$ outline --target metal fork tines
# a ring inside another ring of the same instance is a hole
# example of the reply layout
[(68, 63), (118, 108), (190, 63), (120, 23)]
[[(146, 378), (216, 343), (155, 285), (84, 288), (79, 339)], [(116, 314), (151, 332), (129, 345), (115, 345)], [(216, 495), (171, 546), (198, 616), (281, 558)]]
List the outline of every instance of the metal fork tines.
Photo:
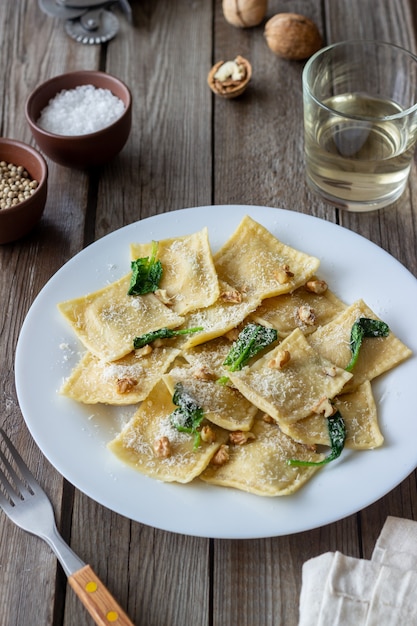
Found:
[(3, 493), (0, 493), (0, 506), (13, 522), (26, 531), (38, 536), (47, 542), (56, 554), (65, 572), (69, 576), (79, 569), (85, 566), (84, 562), (71, 550), (58, 533), (51, 503), (47, 496), (28, 469), (7, 435), (1, 428), (0, 432), (4, 446), (4, 452), (0, 447), (0, 458), (3, 467), (0, 467), (0, 483), (3, 488)]
[(24, 530), (41, 538), (48, 543), (56, 555), (69, 579), (70, 584), (97, 624), (102, 625), (112, 622), (119, 626), (133, 626), (132, 623), (91, 568), (76, 555), (59, 534), (57, 529), (53, 510), (50, 500), (35, 479), (5, 432), (0, 427), (0, 507), (13, 522)]

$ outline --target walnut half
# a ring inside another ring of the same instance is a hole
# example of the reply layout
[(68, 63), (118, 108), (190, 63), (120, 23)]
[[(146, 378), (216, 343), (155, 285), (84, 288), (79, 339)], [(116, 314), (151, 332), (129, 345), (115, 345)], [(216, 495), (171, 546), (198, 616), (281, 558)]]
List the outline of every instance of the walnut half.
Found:
[(330, 417), (336, 413), (336, 409), (327, 397), (323, 396), (312, 408), (313, 412), (317, 414), (323, 414), (326, 418)]
[(238, 55), (233, 61), (220, 61), (213, 66), (208, 75), (207, 81), (210, 88), (215, 94), (227, 98), (234, 98), (241, 95), (247, 87), (252, 75), (252, 67), (248, 60)]
[(241, 446), (255, 439), (255, 437), (254, 433), (250, 432), (238, 431), (234, 431), (229, 434), (229, 440), (232, 444)]
[(230, 457), (229, 452), (229, 446), (225, 444), (222, 444), (211, 459), (211, 463), (212, 465), (221, 466), (228, 462)]
[(289, 362), (291, 358), (291, 353), (287, 350), (279, 350), (274, 358), (270, 359), (268, 363), (268, 367), (272, 369), (281, 369)]

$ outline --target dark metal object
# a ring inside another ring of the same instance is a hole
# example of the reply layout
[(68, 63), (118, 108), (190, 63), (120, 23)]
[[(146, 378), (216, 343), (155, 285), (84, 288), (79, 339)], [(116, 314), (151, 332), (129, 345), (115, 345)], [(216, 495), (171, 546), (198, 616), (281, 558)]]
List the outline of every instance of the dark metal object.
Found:
[(79, 43), (94, 45), (104, 43), (112, 39), (117, 33), (119, 29), (119, 20), (112, 12), (102, 9), (98, 9), (89, 11), (83, 14), (79, 19), (69, 20), (65, 21), (65, 29), (67, 34)]
[(133, 22), (131, 7), (128, 0), (38, 0), (39, 6), (43, 12), (52, 17), (65, 20), (65, 31), (72, 38), (78, 42), (85, 44), (100, 44), (108, 41), (115, 37), (119, 29), (119, 21), (116, 15), (110, 10), (113, 5), (118, 4), (125, 15), (130, 24)]

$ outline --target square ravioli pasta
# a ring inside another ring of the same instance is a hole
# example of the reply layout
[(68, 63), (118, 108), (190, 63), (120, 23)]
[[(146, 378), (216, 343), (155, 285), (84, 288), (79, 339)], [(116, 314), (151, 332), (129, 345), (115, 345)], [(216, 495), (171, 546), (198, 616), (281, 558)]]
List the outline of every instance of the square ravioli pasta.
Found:
[(322, 401), (331, 399), (339, 393), (352, 375), (321, 356), (310, 346), (300, 329), (296, 329), (277, 346), (250, 365), (239, 371), (229, 373), (229, 377), (235, 387), (251, 402), (278, 422), (284, 421), (292, 423), (306, 417), (314, 412), (321, 412)]
[[(157, 242), (157, 256), (163, 267), (162, 277), (159, 286), (171, 309), (181, 315), (206, 307), (214, 303), (220, 295), (217, 274), (215, 269), (208, 237), (208, 229), (204, 227), (201, 231), (185, 236), (161, 240)], [(131, 244), (131, 259), (150, 257), (152, 248), (152, 243), (138, 244)]]
[(225, 385), (218, 384), (216, 377), (197, 366), (173, 367), (169, 373), (164, 376), (164, 380), (173, 395), (176, 384), (181, 384), (198, 405), (203, 408), (205, 417), (212, 423), (231, 431), (241, 430), (248, 431), (251, 427), (258, 409), (242, 395), (238, 390)]
[[(362, 318), (380, 321), (378, 317), (364, 301), (360, 299), (352, 304), (327, 324), (319, 328), (307, 338), (311, 346), (324, 357), (332, 361), (341, 368), (347, 368), (351, 358), (351, 333), (353, 325)], [(383, 373), (391, 369), (412, 355), (411, 350), (398, 339), (390, 329), (387, 336), (365, 338), (361, 346), (358, 359), (352, 371), (353, 376), (345, 388), (345, 392), (354, 389), (367, 380), (372, 380)]]
[[(335, 397), (332, 404), (342, 417), (345, 425), (346, 433), (345, 448), (364, 450), (379, 447), (383, 444), (384, 438), (379, 427), (377, 411), (370, 382), (366, 381), (350, 393), (345, 393)], [(330, 446), (331, 442), (329, 437), (328, 420), (324, 415), (312, 415), (294, 423), (281, 423), (282, 430), (294, 440), (307, 445), (323, 445)]]
[(144, 400), (180, 352), (178, 349), (167, 347), (153, 348), (147, 346), (139, 350), (136, 350), (121, 359), (114, 361), (108, 361), (98, 358), (88, 351), (61, 386), (60, 393), (77, 401), (87, 404), (93, 404), (100, 403), (114, 405), (126, 405), (135, 404)]
[(311, 462), (321, 462), (325, 456), (315, 452), (310, 447), (297, 443), (281, 431), (278, 425), (267, 423), (261, 418), (256, 420), (251, 431), (253, 438), (248, 440), (242, 445), (227, 445), (227, 451), (228, 461), (221, 465), (210, 464), (199, 478), (205, 482), (220, 486), (231, 487), (262, 496), (280, 496), (292, 494), (302, 487), (318, 470), (318, 466), (302, 467), (294, 467), (289, 465), (288, 461), (294, 459)]
[(281, 242), (264, 227), (248, 216), (245, 216), (233, 234), (214, 256), (214, 262), (219, 278), (232, 286), (252, 300), (260, 302), (266, 298), (272, 297), (283, 293), (288, 293), (305, 284), (315, 273), (320, 264), (318, 259), (295, 249)]
[[(97, 291), (59, 304), (59, 309), (88, 351), (61, 386), (61, 393), (79, 402), (117, 405), (138, 404), (134, 415), (107, 446), (120, 460), (148, 477), (166, 482), (187, 483), (200, 480), (215, 485), (238, 489), (262, 496), (278, 496), (294, 494), (327, 462), (336, 459), (345, 447), (364, 451), (384, 444), (370, 380), (409, 357), (411, 352), (393, 333), (366, 335), (356, 356), (350, 334), (362, 318), (368, 318), (369, 327), (386, 326), (361, 299), (350, 305), (341, 301), (317, 273), (319, 259), (288, 246), (250, 217), (246, 215), (223, 246), (213, 254), (209, 246), (207, 228), (191, 235), (131, 245), (131, 273)], [(151, 275), (145, 288), (135, 280), (152, 265), (159, 270)], [(337, 430), (331, 428), (333, 412), (337, 412)]]
[(108, 448), (121, 460), (147, 476), (166, 482), (188, 483), (198, 476), (207, 466), (213, 456), (219, 448), (227, 439), (228, 433), (212, 424), (211, 428), (214, 434), (214, 440), (207, 442), (201, 441), (200, 445), (196, 448), (192, 437), (188, 433), (180, 432), (171, 424), (170, 416), (176, 408), (172, 401), (172, 394), (161, 380), (119, 434), (108, 444)]
[(265, 299), (251, 317), (255, 321), (261, 324), (271, 326), (278, 330), (280, 338), (287, 336), (296, 328), (300, 328), (304, 334), (311, 334), (319, 327), (328, 323), (347, 307), (327, 286), (327, 282), (314, 277), (291, 293), (279, 295), (274, 297)]
[(99, 290), (84, 296), (59, 303), (57, 308), (69, 323), (80, 340), (89, 351), (98, 357), (109, 361), (118, 360), (133, 351), (133, 337), (164, 327), (174, 328), (180, 325), (184, 321), (182, 317), (173, 312), (152, 293), (141, 296), (128, 296), (131, 275), (129, 274)]

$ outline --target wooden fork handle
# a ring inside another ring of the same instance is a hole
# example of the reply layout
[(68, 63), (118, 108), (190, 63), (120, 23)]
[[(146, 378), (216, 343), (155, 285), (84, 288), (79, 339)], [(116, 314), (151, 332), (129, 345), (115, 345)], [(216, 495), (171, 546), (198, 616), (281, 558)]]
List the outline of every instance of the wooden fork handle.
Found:
[(88, 564), (68, 577), (70, 585), (84, 605), (98, 626), (134, 626), (134, 625), (89, 565)]

